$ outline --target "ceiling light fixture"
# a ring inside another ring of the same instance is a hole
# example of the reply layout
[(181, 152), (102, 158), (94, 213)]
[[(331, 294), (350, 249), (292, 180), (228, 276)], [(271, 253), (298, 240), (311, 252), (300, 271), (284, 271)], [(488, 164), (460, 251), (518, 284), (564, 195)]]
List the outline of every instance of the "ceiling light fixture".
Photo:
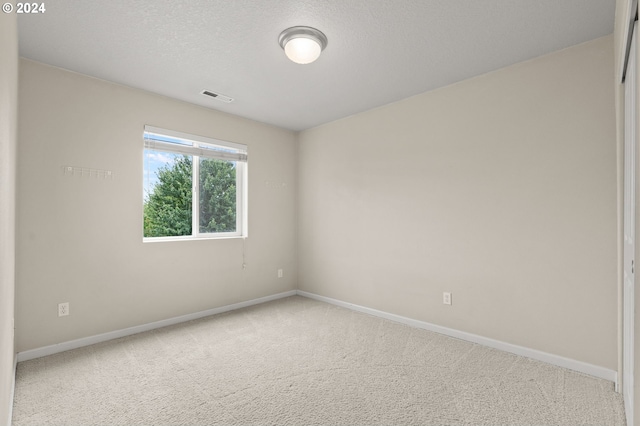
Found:
[(297, 26), (286, 29), (279, 35), (279, 44), (284, 50), (287, 57), (292, 61), (299, 64), (308, 64), (314, 62), (327, 45), (328, 41), (326, 36), (320, 31), (314, 28), (302, 26)]

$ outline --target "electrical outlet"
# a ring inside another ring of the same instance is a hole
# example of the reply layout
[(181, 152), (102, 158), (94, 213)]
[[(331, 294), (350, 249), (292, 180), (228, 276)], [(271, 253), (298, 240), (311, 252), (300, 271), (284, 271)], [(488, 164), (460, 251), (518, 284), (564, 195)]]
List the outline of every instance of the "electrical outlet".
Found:
[(278, 278), (282, 278), (283, 276), (283, 269), (278, 269), (277, 272), (277, 276)]
[(452, 303), (452, 298), (451, 293), (447, 292), (443, 292), (443, 304), (447, 305), (451, 305)]
[(58, 304), (58, 316), (60, 317), (69, 315), (69, 302), (64, 302), (66, 303), (62, 303)]

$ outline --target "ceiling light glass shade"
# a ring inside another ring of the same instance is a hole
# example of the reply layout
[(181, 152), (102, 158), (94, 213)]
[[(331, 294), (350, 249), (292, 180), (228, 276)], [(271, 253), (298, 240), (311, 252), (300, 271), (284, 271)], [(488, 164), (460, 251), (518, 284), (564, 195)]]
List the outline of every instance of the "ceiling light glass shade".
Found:
[(321, 46), (314, 40), (308, 38), (304, 38), (295, 38), (286, 43), (284, 48), (286, 56), (295, 63), (302, 64), (307, 64), (315, 61), (320, 56), (321, 50)]
[(315, 61), (327, 44), (327, 38), (323, 33), (316, 29), (309, 27), (293, 27), (283, 31), (279, 37), (279, 44), (284, 50), (287, 57), (292, 61), (299, 64), (308, 64)]

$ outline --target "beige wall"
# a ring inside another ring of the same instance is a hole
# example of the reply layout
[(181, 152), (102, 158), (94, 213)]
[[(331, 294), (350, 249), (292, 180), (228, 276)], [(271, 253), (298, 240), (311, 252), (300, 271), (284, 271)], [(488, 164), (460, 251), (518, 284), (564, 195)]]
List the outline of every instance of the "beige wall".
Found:
[[(295, 133), (22, 59), (20, 63), (18, 192), (16, 328), (17, 351), (22, 351), (204, 310), (294, 289), (296, 285), (295, 216)], [(142, 132), (145, 124), (245, 144), (249, 146), (249, 234), (245, 247), (247, 269), (243, 272), (243, 239), (142, 243)], [(64, 165), (113, 171), (113, 180), (64, 176)], [(57, 318), (57, 305), (61, 302), (70, 302), (70, 316)], [(277, 279), (277, 268), (284, 268), (284, 278)]]
[(18, 65), (17, 42), (17, 23), (16, 14), (4, 14), (0, 15), (0, 74), (0, 424), (8, 424), (12, 404), (11, 395), (15, 352), (14, 347), (14, 296), (15, 274), (15, 209), (17, 118)]
[[(299, 137), (299, 289), (616, 370), (617, 364), (616, 142), (613, 79), (613, 36), (609, 36), (302, 132)], [(442, 291), (453, 292), (453, 306), (442, 305)]]

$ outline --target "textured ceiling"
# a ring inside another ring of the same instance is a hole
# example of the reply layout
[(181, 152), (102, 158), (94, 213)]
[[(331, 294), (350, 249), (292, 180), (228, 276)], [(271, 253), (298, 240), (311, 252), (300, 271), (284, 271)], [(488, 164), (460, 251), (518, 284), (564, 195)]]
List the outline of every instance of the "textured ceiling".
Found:
[[(241, 0), (54, 0), (46, 3), (46, 13), (36, 15), (19, 15), (19, 46), (21, 56), (85, 74), (294, 130), (305, 129), (497, 69), (502, 67), (609, 34), (613, 31), (615, 0)], [(319, 60), (309, 65), (296, 65), (286, 58), (277, 41), (281, 30), (298, 24), (315, 27), (326, 33), (329, 43)], [(201, 95), (203, 88), (235, 98), (229, 105)]]

